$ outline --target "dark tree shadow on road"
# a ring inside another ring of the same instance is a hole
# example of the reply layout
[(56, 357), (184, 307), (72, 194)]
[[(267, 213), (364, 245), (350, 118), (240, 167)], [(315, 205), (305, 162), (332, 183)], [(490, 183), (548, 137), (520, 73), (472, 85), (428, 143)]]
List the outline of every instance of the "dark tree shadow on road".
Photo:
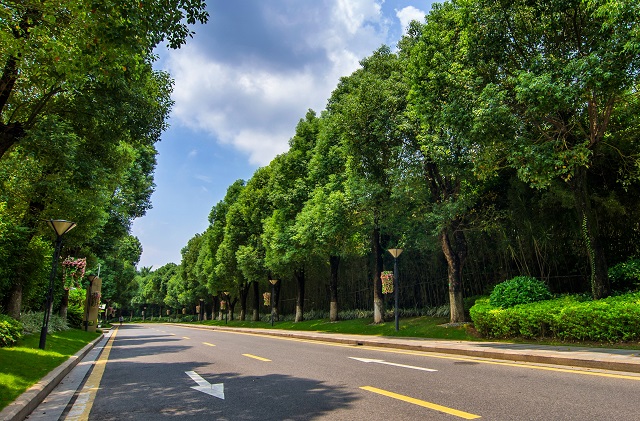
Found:
[(243, 376), (236, 373), (221, 373), (201, 376), (211, 384), (223, 383), (225, 399), (221, 399), (193, 389), (196, 383), (184, 372), (188, 371), (205, 372), (203, 368), (188, 363), (170, 364), (163, 379), (135, 378), (133, 367), (133, 363), (118, 362), (119, 379), (107, 388), (100, 387), (89, 420), (153, 420), (169, 418), (177, 419), (262, 421), (269, 420), (310, 420), (331, 417), (331, 412), (348, 410), (361, 396), (354, 390), (311, 379), (275, 374), (260, 376)]

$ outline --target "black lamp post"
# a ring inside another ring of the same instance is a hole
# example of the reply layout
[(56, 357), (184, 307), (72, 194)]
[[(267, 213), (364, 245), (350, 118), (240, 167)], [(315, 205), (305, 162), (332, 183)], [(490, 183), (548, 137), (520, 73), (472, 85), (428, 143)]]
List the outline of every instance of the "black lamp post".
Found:
[(390, 254), (394, 257), (394, 294), (395, 304), (394, 308), (395, 322), (395, 331), (399, 331), (399, 325), (398, 302), (398, 274), (397, 259), (404, 249), (395, 248), (388, 250)]
[(53, 293), (54, 281), (56, 274), (62, 240), (62, 236), (76, 226), (76, 223), (64, 220), (47, 220), (47, 224), (53, 229), (56, 234), (55, 250), (52, 262), (52, 268), (50, 276), (49, 288), (46, 300), (43, 323), (40, 336), (39, 347), (40, 349), (44, 350), (46, 345), (46, 338), (50, 316), (50, 312), (53, 299)]
[(272, 279), (268, 281), (271, 283), (272, 288), (270, 300), (271, 302), (271, 326), (275, 325), (274, 324), (274, 309), (275, 289), (275, 284), (279, 281)]
[(226, 305), (225, 323), (226, 325), (228, 322), (228, 320), (230, 308), (229, 297), (229, 293), (228, 291), (224, 291), (223, 294), (225, 295)]

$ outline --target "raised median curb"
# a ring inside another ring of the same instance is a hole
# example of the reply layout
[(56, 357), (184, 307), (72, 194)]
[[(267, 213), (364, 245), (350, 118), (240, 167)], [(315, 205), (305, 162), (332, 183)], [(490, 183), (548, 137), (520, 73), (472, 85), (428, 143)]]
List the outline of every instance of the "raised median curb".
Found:
[(102, 334), (64, 362), (59, 366), (51, 371), (37, 383), (28, 389), (15, 400), (0, 412), (0, 420), (5, 421), (22, 421), (38, 407), (38, 406), (62, 380), (95, 346), (105, 336)]
[(640, 350), (630, 350), (580, 347), (581, 346), (555, 346), (528, 344), (513, 344), (501, 342), (480, 342), (436, 340), (413, 338), (386, 337), (313, 332), (276, 330), (271, 329), (235, 328), (216, 326), (181, 324), (176, 324), (184, 327), (213, 330), (243, 332), (247, 333), (308, 340), (313, 340), (347, 344), (355, 346), (366, 346), (439, 353), (481, 358), (519, 362), (546, 364), (605, 370), (640, 373)]

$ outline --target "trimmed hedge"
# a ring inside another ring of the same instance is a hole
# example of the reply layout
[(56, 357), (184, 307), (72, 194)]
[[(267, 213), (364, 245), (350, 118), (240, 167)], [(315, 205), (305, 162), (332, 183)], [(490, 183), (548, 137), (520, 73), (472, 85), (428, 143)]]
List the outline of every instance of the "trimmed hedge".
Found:
[(629, 294), (592, 301), (582, 301), (576, 296), (567, 296), (551, 300), (528, 304), (519, 305), (504, 309), (492, 306), (487, 299), (477, 300), (475, 305), (469, 310), (476, 330), (483, 336), (489, 338), (512, 338), (519, 337), (529, 339), (553, 338), (568, 341), (620, 342), (640, 340), (640, 292)]
[(9, 316), (0, 314), (0, 347), (4, 347), (11, 346), (15, 345), (22, 336), (23, 326), (21, 322), (10, 317)]

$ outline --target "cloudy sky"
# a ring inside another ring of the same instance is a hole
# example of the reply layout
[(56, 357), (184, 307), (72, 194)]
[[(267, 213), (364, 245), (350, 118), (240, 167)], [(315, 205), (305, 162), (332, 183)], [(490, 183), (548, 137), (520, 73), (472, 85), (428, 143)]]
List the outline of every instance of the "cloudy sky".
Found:
[(209, 23), (194, 28), (197, 34), (180, 51), (158, 51), (160, 59), (156, 67), (169, 71), (175, 81), (173, 98), (175, 103), (170, 121), (171, 126), (157, 146), (159, 153), (155, 176), (156, 190), (152, 197), (153, 209), (133, 224), (133, 234), (139, 238), (144, 249), (139, 266), (151, 266), (155, 269), (169, 262), (180, 263), (180, 251), (195, 234), (205, 232), (211, 208), (224, 197), (227, 187), (238, 179), (248, 180), (257, 168), (266, 165), (278, 154), (286, 151), (296, 125), (309, 109), (321, 112), (341, 76), (347, 76), (359, 67), (358, 62), (383, 44), (394, 48), (411, 19), (422, 21), (430, 9), (432, 1), (378, 0), (208, 0)]

